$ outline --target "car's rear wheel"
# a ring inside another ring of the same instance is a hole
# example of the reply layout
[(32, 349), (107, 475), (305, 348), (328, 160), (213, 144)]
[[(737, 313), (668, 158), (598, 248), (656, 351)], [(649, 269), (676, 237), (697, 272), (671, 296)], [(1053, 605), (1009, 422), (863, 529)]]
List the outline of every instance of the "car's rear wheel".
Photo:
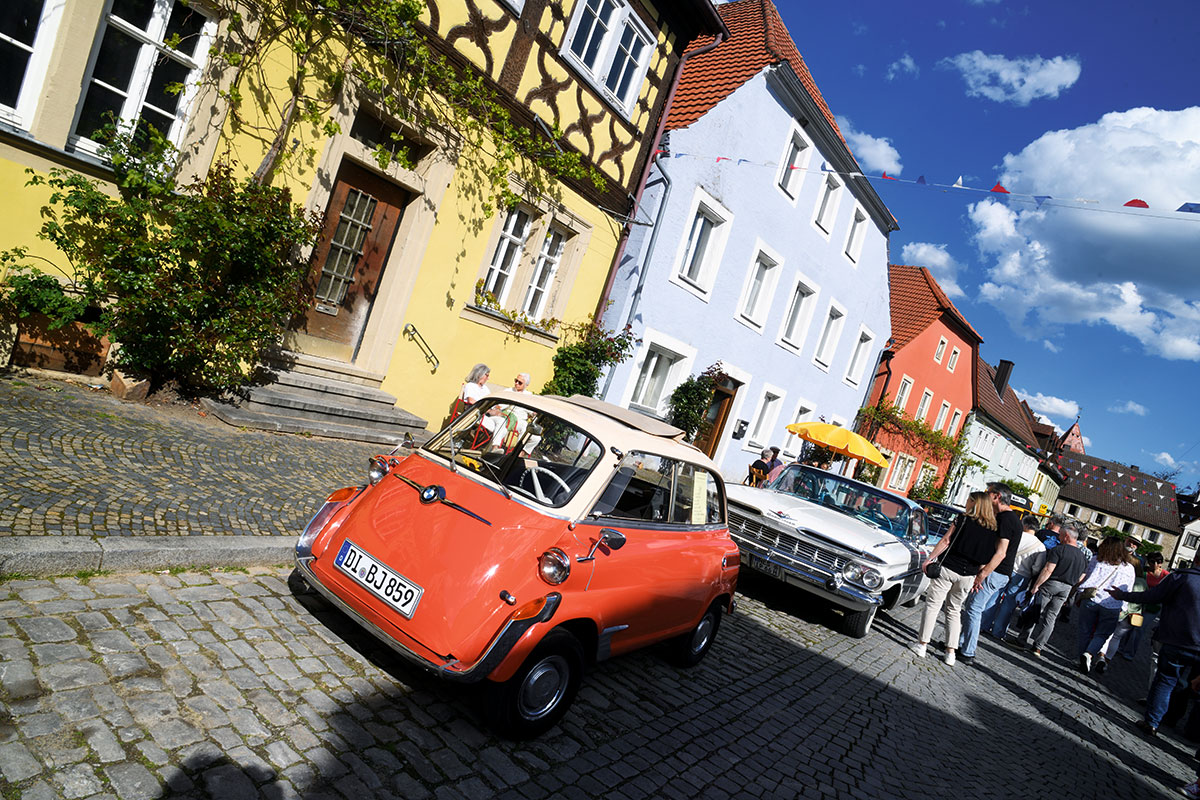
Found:
[(671, 644), (672, 649), (670, 660), (678, 666), (683, 667), (695, 666), (704, 658), (714, 642), (720, 624), (720, 608), (715, 604), (709, 608), (693, 630), (673, 640)]
[(502, 683), (489, 682), (486, 688), (485, 712), (491, 726), (502, 735), (518, 739), (535, 737), (548, 730), (560, 721), (575, 698), (581, 682), (584, 663), (582, 648), (577, 639), (565, 630), (557, 630), (550, 633), (534, 650), (512, 678)]
[(865, 609), (857, 611), (846, 611), (843, 620), (843, 629), (846, 634), (854, 638), (863, 638), (869, 633), (878, 610), (877, 606), (873, 605)]

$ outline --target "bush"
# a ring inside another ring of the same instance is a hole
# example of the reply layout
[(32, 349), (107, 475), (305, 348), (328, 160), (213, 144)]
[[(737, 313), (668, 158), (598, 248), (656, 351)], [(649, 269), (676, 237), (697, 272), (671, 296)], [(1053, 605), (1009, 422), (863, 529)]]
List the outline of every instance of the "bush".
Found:
[(0, 254), (0, 267), (8, 268), (4, 282), (5, 300), (20, 319), (36, 313), (43, 314), (50, 320), (48, 330), (56, 330), (83, 318), (88, 308), (87, 299), (81, 295), (69, 294), (62, 283), (53, 277), (19, 262), (27, 256), (23, 248)]
[(590, 319), (585, 322), (562, 326), (564, 339), (569, 341), (558, 348), (552, 360), (554, 371), (552, 377), (544, 386), (541, 393), (566, 397), (577, 394), (594, 398), (598, 391), (599, 378), (604, 368), (622, 362), (632, 354), (635, 338), (628, 328), (619, 333), (606, 330)]
[(698, 375), (690, 376), (676, 387), (668, 400), (669, 410), (667, 422), (684, 431), (686, 440), (692, 442), (700, 431), (713, 398), (715, 387), (727, 377), (722, 370), (719, 362), (712, 365)]
[[(33, 175), (29, 185), (47, 185), (52, 191), (39, 235), (55, 244), (70, 263), (76, 282), (90, 303), (101, 306), (100, 319), (88, 327), (122, 345), (112, 365), (149, 374), (157, 384), (171, 380), (197, 390), (229, 389), (249, 380), (264, 350), (279, 341), (283, 325), (306, 305), (303, 288), (308, 266), (296, 256), (315, 243), (319, 230), (317, 217), (293, 205), (288, 191), (236, 178), (232, 162), (217, 162), (205, 180), (180, 188), (171, 174), (177, 153), (152, 127), (134, 136), (117, 135), (109, 128), (105, 152), (113, 166), (118, 197), (112, 198), (97, 182), (68, 170), (54, 169), (48, 177)], [(63, 306), (57, 318), (62, 320), (71, 309)]]

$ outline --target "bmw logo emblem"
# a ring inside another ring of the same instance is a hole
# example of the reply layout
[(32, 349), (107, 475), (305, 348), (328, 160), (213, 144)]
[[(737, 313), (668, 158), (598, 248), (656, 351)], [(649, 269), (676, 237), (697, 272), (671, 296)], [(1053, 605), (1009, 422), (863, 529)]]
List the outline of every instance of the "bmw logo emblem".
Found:
[(441, 496), (441, 487), (435, 485), (431, 485), (422, 489), (420, 495), (420, 499), (422, 503), (427, 504), (435, 502), (439, 500)]

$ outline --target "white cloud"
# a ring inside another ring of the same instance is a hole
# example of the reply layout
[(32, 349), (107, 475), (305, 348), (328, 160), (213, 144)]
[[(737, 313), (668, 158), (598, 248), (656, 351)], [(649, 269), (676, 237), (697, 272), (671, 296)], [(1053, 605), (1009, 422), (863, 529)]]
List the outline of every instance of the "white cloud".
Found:
[(867, 70), (866, 65), (860, 63), (855, 65), (852, 69), (852, 71), (856, 76), (860, 77), (864, 76)]
[(914, 78), (919, 76), (920, 70), (915, 61), (909, 53), (905, 53), (902, 57), (890, 64), (887, 69), (885, 75), (886, 80), (891, 81), (902, 75), (912, 75)]
[[(1184, 202), (1196, 201), (1195, 187), (1200, 184), (1200, 106), (1176, 111), (1141, 108), (1109, 113), (1096, 122), (1073, 129), (1048, 132), (1017, 153), (1004, 156), (1000, 182), (1014, 194), (1050, 196), (1067, 207), (1050, 202), (1038, 207), (988, 199), (968, 207), (976, 245), (989, 265), (980, 297), (1004, 310), (1015, 332), (1036, 342), (1072, 323), (1111, 326), (1137, 339), (1147, 352), (1169, 359), (1200, 360), (1200, 270), (1195, 270), (1195, 249), (1200, 219), (1168, 213)], [(1151, 212), (1126, 211), (1121, 206), (1135, 196), (1150, 204)], [(1094, 201), (1086, 205), (1073, 202), (1077, 197)]]
[(1018, 397), (1029, 405), (1032, 410), (1046, 416), (1073, 419), (1080, 413), (1080, 407), (1076, 401), (1045, 395), (1039, 392), (1035, 395), (1031, 395), (1023, 390), (1017, 388), (1015, 392)]
[(1060, 348), (1048, 339), (1044, 339), (1042, 343), (1045, 349), (1052, 353), (1056, 353), (1060, 352)]
[(1169, 469), (1175, 469), (1179, 464), (1179, 462), (1167, 452), (1163, 451), (1154, 455), (1153, 457), (1156, 462)]
[(900, 175), (903, 169), (898, 151), (894, 147), (889, 139), (884, 137), (875, 137), (855, 129), (851, 120), (843, 116), (836, 116), (836, 121), (838, 126), (860, 165), (866, 172), (887, 172), (894, 175)]
[(1058, 56), (1047, 60), (1039, 56), (1010, 59), (1000, 55), (990, 55), (977, 50), (942, 59), (938, 66), (959, 70), (966, 82), (968, 96), (984, 97), (997, 102), (1007, 102), (1024, 107), (1037, 98), (1054, 98), (1077, 81), (1082, 70), (1077, 59)]
[(1107, 410), (1114, 413), (1127, 413), (1139, 416), (1146, 416), (1148, 412), (1146, 408), (1137, 402), (1131, 400), (1124, 403), (1115, 404)]
[(953, 298), (966, 296), (956, 280), (961, 266), (946, 250), (947, 245), (924, 242), (913, 242), (904, 245), (901, 252), (901, 261), (906, 264), (927, 267), (947, 295)]
[(1081, 440), (1083, 445), (1085, 449), (1092, 448), (1092, 441), (1089, 437), (1085, 435), (1081, 435)]

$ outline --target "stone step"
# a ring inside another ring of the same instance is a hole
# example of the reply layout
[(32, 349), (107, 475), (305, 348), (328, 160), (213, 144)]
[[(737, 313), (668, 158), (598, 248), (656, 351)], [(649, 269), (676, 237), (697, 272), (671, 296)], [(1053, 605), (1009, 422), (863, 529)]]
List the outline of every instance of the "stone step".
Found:
[(252, 387), (243, 396), (242, 406), (248, 409), (266, 412), (276, 411), (290, 416), (323, 418), (328, 417), (335, 421), (355, 420), (364, 423), (426, 428), (426, 421), (395, 406), (393, 402), (368, 402), (354, 399), (347, 395), (322, 391), (311, 388), (275, 384), (266, 386)]
[(367, 442), (372, 442), (392, 446), (403, 445), (407, 441), (419, 446), (432, 435), (423, 427), (410, 427), (397, 425), (374, 427), (311, 417), (302, 417), (251, 409), (230, 403), (205, 399), (201, 402), (207, 410), (219, 419), (233, 426)]

